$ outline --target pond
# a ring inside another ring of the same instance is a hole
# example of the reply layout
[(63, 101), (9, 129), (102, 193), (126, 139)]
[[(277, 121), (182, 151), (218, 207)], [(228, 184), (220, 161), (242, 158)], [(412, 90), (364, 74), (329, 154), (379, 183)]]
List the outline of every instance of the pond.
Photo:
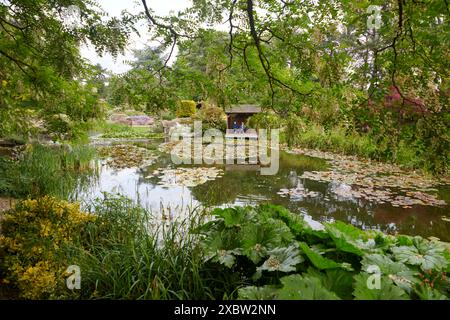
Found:
[[(206, 172), (205, 165), (198, 166), (174, 165), (168, 153), (162, 153), (149, 165), (138, 167), (119, 166), (107, 159), (97, 159), (93, 164), (95, 168), (93, 178), (88, 180), (88, 184), (81, 187), (74, 193), (74, 198), (85, 204), (98, 197), (102, 198), (103, 192), (119, 193), (132, 199), (144, 207), (156, 212), (180, 212), (185, 208), (199, 206), (210, 207), (214, 206), (251, 205), (266, 202), (282, 205), (301, 215), (313, 226), (320, 227), (320, 223), (341, 220), (352, 224), (362, 229), (377, 229), (391, 234), (395, 233), (436, 237), (444, 241), (450, 241), (450, 208), (448, 204), (435, 206), (414, 204), (403, 207), (395, 207), (389, 202), (377, 203), (345, 192), (348, 185), (300, 177), (306, 172), (320, 172), (328, 169), (329, 165), (326, 160), (305, 155), (280, 152), (280, 168), (275, 176), (262, 176), (257, 167), (248, 165), (217, 165), (208, 169), (208, 177), (202, 178), (202, 173)], [(128, 142), (127, 145), (147, 149), (154, 152), (162, 141), (154, 140), (145, 142)], [(434, 190), (438, 198), (449, 202), (450, 186), (440, 185)], [(202, 184), (197, 184), (187, 178), (181, 182), (176, 180), (176, 174), (180, 174), (191, 171)], [(122, 141), (113, 144), (125, 145)], [(184, 171), (179, 168), (191, 168)], [(135, 157), (129, 153), (128, 158)], [(198, 167), (198, 171), (190, 169)]]

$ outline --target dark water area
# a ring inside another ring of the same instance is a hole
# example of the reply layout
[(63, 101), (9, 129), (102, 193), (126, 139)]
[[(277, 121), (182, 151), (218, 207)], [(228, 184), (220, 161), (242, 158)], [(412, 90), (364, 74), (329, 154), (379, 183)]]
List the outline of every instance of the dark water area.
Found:
[[(328, 165), (325, 160), (302, 155), (298, 155), (281, 152), (279, 172), (272, 176), (261, 175), (257, 167), (241, 165), (216, 165), (223, 170), (223, 176), (193, 187), (179, 186), (166, 186), (159, 184), (160, 178), (151, 174), (156, 170), (180, 167), (173, 164), (169, 154), (163, 154), (151, 165), (142, 169), (136, 168), (114, 169), (105, 164), (105, 160), (96, 160), (94, 178), (74, 194), (75, 199), (85, 203), (102, 196), (102, 192), (119, 193), (132, 199), (144, 207), (154, 212), (160, 211), (162, 207), (177, 209), (201, 205), (207, 207), (215, 206), (252, 205), (268, 202), (285, 206), (291, 211), (301, 215), (312, 224), (341, 220), (363, 229), (376, 229), (391, 234), (420, 235), (426, 237), (433, 236), (450, 243), (450, 222), (442, 219), (450, 219), (450, 206), (438, 207), (415, 205), (410, 208), (393, 207), (390, 203), (378, 204), (362, 199), (338, 196), (333, 190), (336, 186), (332, 183), (296, 178), (306, 171), (319, 171), (328, 169)], [(316, 197), (298, 197), (294, 199), (277, 194), (282, 188), (292, 188), (299, 184), (310, 191), (319, 193)], [(450, 186), (438, 187), (439, 198), (450, 203)], [(154, 149), (158, 141), (137, 143), (138, 146)], [(180, 166), (193, 167), (185, 165)]]

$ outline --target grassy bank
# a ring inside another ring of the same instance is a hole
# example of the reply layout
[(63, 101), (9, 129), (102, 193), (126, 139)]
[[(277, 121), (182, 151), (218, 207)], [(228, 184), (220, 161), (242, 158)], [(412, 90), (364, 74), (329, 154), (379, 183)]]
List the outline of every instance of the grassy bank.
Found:
[[(93, 204), (95, 215), (79, 212), (79, 206), (48, 197), (23, 202), (7, 214), (2, 224), (4, 234), (0, 239), (0, 254), (2, 258), (1, 279), (11, 289), (18, 289), (20, 297), (30, 299), (95, 299), (99, 298), (116, 299), (349, 299), (448, 299), (450, 283), (448, 276), (450, 258), (448, 243), (407, 236), (389, 236), (377, 231), (362, 231), (350, 225), (340, 222), (325, 224), (323, 230), (314, 230), (300, 217), (281, 207), (266, 204), (256, 207), (217, 209), (211, 213), (216, 218), (208, 223), (204, 219), (206, 212), (192, 210), (186, 220), (168, 223), (157, 222), (151, 214), (124, 198), (109, 195)], [(69, 290), (65, 285), (67, 265), (78, 265), (81, 272), (81, 290)], [(381, 284), (379, 288), (367, 288), (368, 279), (373, 277), (373, 268), (378, 268), (376, 273)]]
[(22, 198), (30, 196), (35, 197), (46, 195), (50, 195), (58, 197), (62, 199), (67, 199), (69, 195), (74, 189), (77, 184), (84, 176), (89, 176), (83, 174), (89, 172), (89, 161), (95, 156), (95, 150), (87, 146), (79, 145), (65, 145), (45, 146), (37, 144), (27, 145), (26, 150), (22, 152), (17, 160), (13, 160), (5, 157), (0, 157), (0, 195)]
[(91, 131), (97, 132), (101, 133), (101, 138), (126, 139), (159, 139), (164, 137), (162, 129), (158, 130), (156, 127), (142, 126), (131, 126), (123, 124), (113, 123), (103, 121), (99, 121), (92, 126)]
[(381, 139), (368, 134), (362, 134), (339, 127), (334, 127), (326, 131), (321, 125), (311, 124), (302, 127), (299, 133), (292, 137), (287, 138), (287, 133), (285, 133), (284, 141), (290, 140), (291, 146), (302, 147), (324, 151), (330, 151), (350, 155), (354, 155), (365, 158), (385, 162), (394, 163), (404, 168), (411, 169), (418, 169), (430, 174), (449, 174), (450, 156), (448, 150), (439, 155), (433, 155), (433, 153), (427, 153), (426, 149), (416, 141), (412, 142), (407, 140), (392, 136), (386, 136)]

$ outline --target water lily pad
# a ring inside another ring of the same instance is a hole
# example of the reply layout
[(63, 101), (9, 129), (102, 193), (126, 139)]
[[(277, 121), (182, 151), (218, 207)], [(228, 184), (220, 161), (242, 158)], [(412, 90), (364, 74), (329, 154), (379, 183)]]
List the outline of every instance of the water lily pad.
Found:
[(105, 164), (113, 168), (117, 169), (121, 169), (135, 167), (145, 167), (151, 165), (157, 157), (154, 153), (147, 149), (143, 148), (130, 144), (123, 144), (119, 145), (116, 145), (99, 147), (97, 151), (100, 157), (107, 159)]
[(328, 152), (323, 152), (315, 150), (301, 149), (291, 149), (290, 153), (303, 154), (328, 160), (332, 167), (327, 171), (307, 171), (302, 174), (301, 178), (347, 186), (351, 186), (351, 190), (347, 187), (343, 189), (338, 187), (330, 191), (344, 200), (349, 198), (360, 199), (376, 203), (389, 203), (393, 206), (408, 209), (415, 205), (440, 206), (445, 206), (446, 202), (430, 192), (437, 192), (436, 185), (449, 183), (444, 179), (434, 179), (421, 175), (417, 172), (404, 170), (394, 165), (359, 159), (355, 157), (340, 155)]
[(161, 180), (157, 183), (165, 187), (184, 186), (188, 187), (192, 187), (206, 183), (207, 181), (214, 180), (222, 176), (223, 170), (213, 167), (196, 167), (194, 168), (185, 168), (169, 169), (165, 169), (158, 171), (153, 172), (153, 175), (158, 176)]

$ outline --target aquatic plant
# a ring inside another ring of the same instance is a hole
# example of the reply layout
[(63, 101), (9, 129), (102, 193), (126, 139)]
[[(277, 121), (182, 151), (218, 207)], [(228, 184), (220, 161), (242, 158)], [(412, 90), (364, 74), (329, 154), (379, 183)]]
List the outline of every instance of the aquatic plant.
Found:
[(50, 195), (65, 199), (69, 198), (70, 195), (84, 174), (90, 171), (89, 163), (95, 154), (95, 150), (87, 146), (79, 145), (70, 146), (66, 145), (52, 147), (35, 144), (37, 145), (29, 145), (17, 160), (11, 160), (0, 158), (0, 194), (21, 198), (29, 196), (36, 197), (46, 195)]
[[(386, 235), (377, 231), (363, 231), (343, 222), (327, 223), (319, 230), (313, 229), (300, 217), (281, 207), (267, 204), (256, 207), (216, 209), (212, 212), (216, 219), (201, 227), (198, 232), (203, 236), (201, 244), (205, 254), (205, 261), (220, 268), (222, 277), (241, 277), (248, 285), (238, 289), (238, 297), (244, 299), (426, 299), (446, 299), (450, 296), (449, 291), (450, 279), (446, 276), (450, 266), (450, 244), (418, 237)], [(434, 281), (424, 279), (424, 274), (434, 274)], [(378, 279), (380, 286), (371, 287), (373, 279)]]

